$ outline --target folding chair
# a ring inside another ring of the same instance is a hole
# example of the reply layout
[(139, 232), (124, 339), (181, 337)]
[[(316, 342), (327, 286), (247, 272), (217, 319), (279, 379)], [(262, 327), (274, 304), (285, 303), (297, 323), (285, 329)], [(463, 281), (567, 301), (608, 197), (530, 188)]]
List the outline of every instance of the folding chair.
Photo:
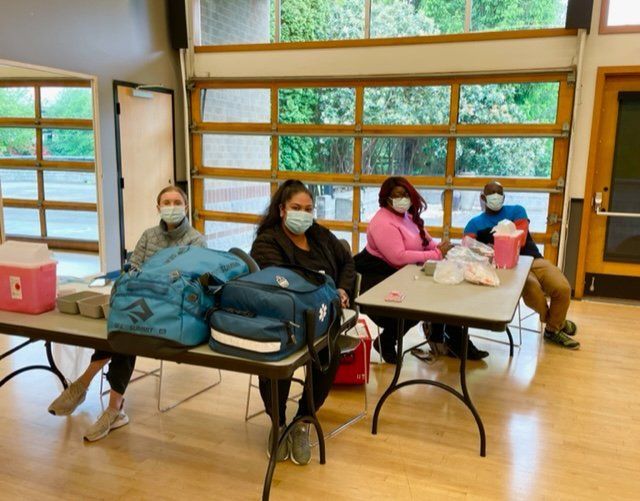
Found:
[[(522, 343), (522, 331), (532, 332), (538, 334), (542, 334), (542, 325), (540, 322), (538, 330), (523, 326), (523, 322), (528, 319), (537, 314), (535, 310), (523, 316), (522, 313), (522, 298), (518, 303), (516, 310), (514, 314), (514, 320), (518, 316), (518, 323), (516, 324), (511, 323), (506, 327), (505, 332), (509, 338), (508, 342), (485, 336), (474, 334), (471, 336), (473, 337), (501, 344), (508, 345), (510, 348), (510, 357), (513, 357), (513, 347), (521, 347)], [(518, 328), (518, 342), (517, 344), (513, 342), (513, 338), (510, 327)]]
[[(169, 405), (163, 406), (162, 400), (163, 396), (162, 392), (163, 388), (164, 370), (164, 361), (161, 360), (158, 368), (150, 371), (146, 371), (135, 369), (133, 373), (139, 373), (139, 375), (131, 379), (130, 384), (141, 380), (149, 376), (153, 376), (158, 378), (158, 383), (156, 395), (158, 411), (164, 413), (191, 399), (220, 384), (222, 379), (221, 372), (218, 368), (218, 380), (215, 382)], [(110, 392), (110, 389), (104, 389), (104, 381), (106, 378), (106, 371), (104, 367), (101, 373), (99, 393), (101, 401), (102, 403), (102, 398)]]

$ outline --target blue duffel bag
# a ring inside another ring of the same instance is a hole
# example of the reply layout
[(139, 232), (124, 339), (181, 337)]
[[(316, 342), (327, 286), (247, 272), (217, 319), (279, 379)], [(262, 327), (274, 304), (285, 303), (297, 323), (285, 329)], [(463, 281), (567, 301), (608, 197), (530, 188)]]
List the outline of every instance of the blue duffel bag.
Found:
[(291, 266), (287, 267), (269, 267), (227, 283), (217, 293), (216, 306), (210, 316), (211, 336), (209, 344), (213, 351), (259, 361), (274, 361), (282, 359), (307, 345), (315, 362), (319, 363), (314, 347), (314, 340), (330, 332), (329, 343), (333, 342), (339, 326), (340, 305), (339, 296), (334, 283), (330, 277), (301, 267)]
[(239, 258), (231, 253), (198, 247), (183, 246), (163, 249), (145, 262), (139, 270), (133, 270), (123, 274), (115, 281), (110, 300), (110, 311), (107, 323), (109, 341), (114, 351), (148, 353), (179, 350), (205, 343), (209, 335), (209, 329), (206, 318), (208, 310), (214, 305), (213, 294), (223, 283), (248, 273), (248, 266)]

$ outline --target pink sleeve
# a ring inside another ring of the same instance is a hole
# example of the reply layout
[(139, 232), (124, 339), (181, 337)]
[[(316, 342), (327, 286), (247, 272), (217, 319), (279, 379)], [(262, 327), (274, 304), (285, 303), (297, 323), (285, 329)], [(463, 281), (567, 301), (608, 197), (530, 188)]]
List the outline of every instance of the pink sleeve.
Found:
[(427, 250), (436, 250), (437, 248), (438, 243), (432, 238), (431, 238), (427, 247)]
[(429, 259), (438, 260), (442, 259), (442, 253), (437, 249), (433, 250), (419, 251), (408, 250), (405, 248), (400, 230), (396, 227), (390, 224), (371, 224), (368, 230), (377, 249), (387, 262), (393, 266), (400, 267), (409, 264), (415, 264), (422, 263)]

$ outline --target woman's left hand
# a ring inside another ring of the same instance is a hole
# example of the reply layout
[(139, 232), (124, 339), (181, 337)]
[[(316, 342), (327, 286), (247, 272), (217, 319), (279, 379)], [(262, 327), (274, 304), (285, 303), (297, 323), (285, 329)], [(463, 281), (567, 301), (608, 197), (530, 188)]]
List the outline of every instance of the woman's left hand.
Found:
[(344, 308), (348, 308), (350, 303), (349, 301), (349, 297), (345, 290), (340, 288), (339, 287), (338, 292), (340, 297), (341, 305)]

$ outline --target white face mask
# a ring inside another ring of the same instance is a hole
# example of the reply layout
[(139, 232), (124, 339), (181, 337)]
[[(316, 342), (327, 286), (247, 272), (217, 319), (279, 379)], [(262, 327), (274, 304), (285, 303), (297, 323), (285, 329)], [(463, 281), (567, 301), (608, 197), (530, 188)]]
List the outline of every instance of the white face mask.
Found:
[(504, 196), (498, 193), (494, 193), (486, 196), (486, 207), (495, 212), (500, 211), (503, 206), (504, 202)]
[(410, 198), (405, 197), (401, 198), (391, 198), (392, 206), (395, 211), (403, 214), (407, 212), (411, 206)]
[(183, 205), (178, 205), (174, 206), (162, 206), (160, 209), (160, 215), (162, 220), (167, 224), (177, 224), (181, 222), (185, 217), (186, 213), (186, 207)]

